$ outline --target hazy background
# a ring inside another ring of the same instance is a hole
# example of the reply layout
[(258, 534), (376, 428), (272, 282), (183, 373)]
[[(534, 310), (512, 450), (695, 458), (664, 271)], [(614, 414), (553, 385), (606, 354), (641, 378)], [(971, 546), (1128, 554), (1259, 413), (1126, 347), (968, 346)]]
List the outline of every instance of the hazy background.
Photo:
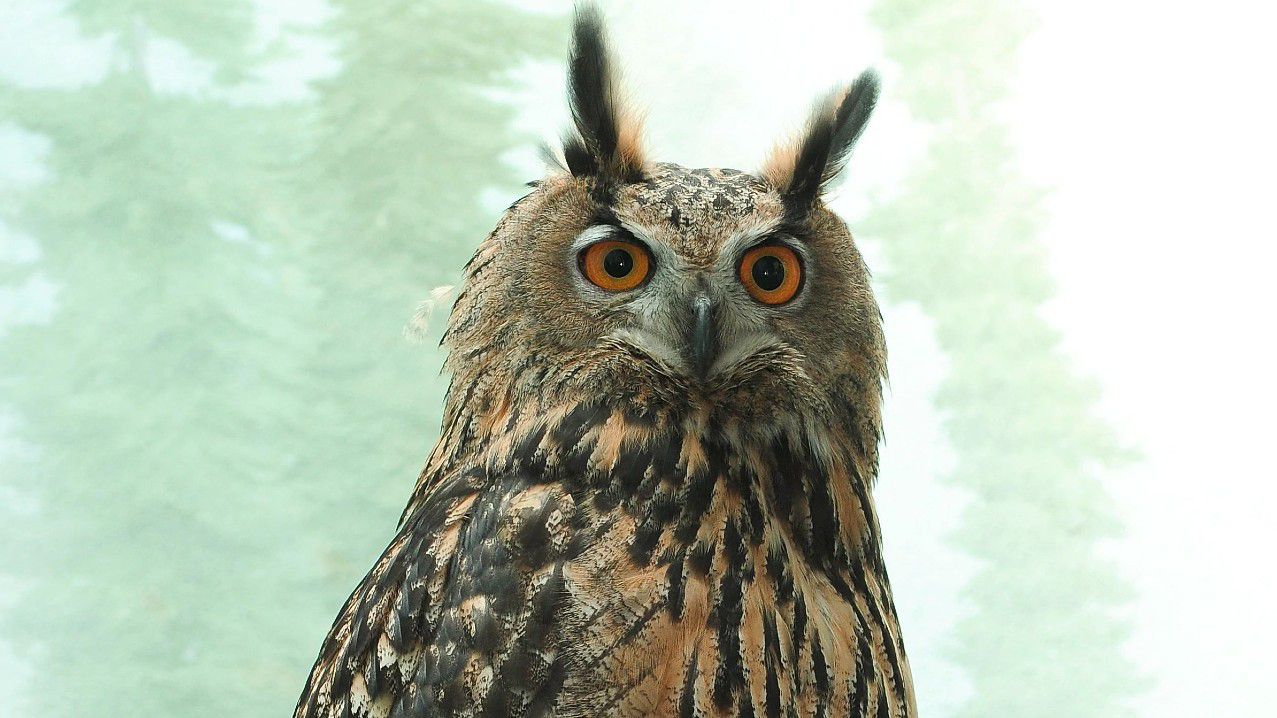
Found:
[[(437, 428), (443, 384), (436, 342), (446, 307), (413, 323), (416, 304), (447, 284), (523, 183), (542, 174), (534, 146), (566, 125), (562, 87), (569, 3), (375, 0), (6, 0), (0, 7), (0, 716), (287, 716), (333, 615), (388, 539)], [(924, 716), (1271, 716), (1277, 593), (1272, 552), (1277, 473), (1267, 455), (1274, 438), (1274, 173), (1273, 12), (1241, 0), (1200, 3), (1022, 0), (755, 3), (650, 1), (605, 3), (633, 95), (649, 109), (649, 142), (657, 156), (691, 165), (757, 166), (774, 139), (798, 125), (816, 95), (873, 64), (885, 75), (885, 96), (835, 201), (872, 261), (887, 324), (892, 378), (879, 500), (888, 557)]]

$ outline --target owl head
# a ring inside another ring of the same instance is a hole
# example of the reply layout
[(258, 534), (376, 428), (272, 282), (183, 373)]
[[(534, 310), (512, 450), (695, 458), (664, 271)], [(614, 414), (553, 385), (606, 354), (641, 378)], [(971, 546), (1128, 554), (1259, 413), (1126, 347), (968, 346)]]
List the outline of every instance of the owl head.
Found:
[(574, 129), (565, 140), (557, 169), (509, 209), (472, 259), (446, 335), (456, 394), (490, 412), (512, 403), (597, 402), (626, 407), (634, 416), (677, 411), (711, 418), (729, 430), (762, 430), (787, 422), (851, 422), (876, 439), (884, 350), (879, 311), (870, 289), (869, 274), (844, 222), (824, 205), (821, 193), (842, 169), (875, 104), (879, 85), (871, 71), (819, 101), (802, 133), (777, 147), (759, 171), (693, 168), (649, 160), (642, 146), (639, 119), (623, 106), (598, 14), (589, 7), (577, 13), (569, 65), (569, 93)]

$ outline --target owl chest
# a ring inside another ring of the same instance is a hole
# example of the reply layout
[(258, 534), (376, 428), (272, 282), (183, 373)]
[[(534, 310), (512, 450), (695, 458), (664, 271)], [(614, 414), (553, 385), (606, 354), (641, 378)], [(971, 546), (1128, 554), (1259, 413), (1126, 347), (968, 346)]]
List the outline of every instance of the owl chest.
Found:
[(760, 547), (722, 548), (694, 558), (684, 554), (642, 566), (631, 560), (625, 540), (605, 541), (564, 566), (566, 595), (558, 618), (561, 659), (568, 670), (560, 707), (562, 713), (634, 715), (704, 715), (769, 714), (808, 715), (824, 714), (859, 715), (853, 709), (857, 673), (856, 609), (827, 583), (814, 578), (805, 567), (798, 568), (801, 586), (779, 586), (767, 569), (765, 553)]

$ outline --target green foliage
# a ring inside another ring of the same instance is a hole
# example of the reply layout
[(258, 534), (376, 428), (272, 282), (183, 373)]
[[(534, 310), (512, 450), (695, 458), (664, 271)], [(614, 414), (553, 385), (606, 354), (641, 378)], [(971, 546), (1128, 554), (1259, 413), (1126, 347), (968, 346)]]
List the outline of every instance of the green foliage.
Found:
[[(309, 399), (307, 449), (298, 457), (297, 474), (307, 479), (298, 489), (309, 508), (306, 551), (323, 562), (314, 587), (294, 605), (309, 626), (303, 653), (308, 665), (318, 650), (318, 642), (348, 594), (387, 543), (439, 427), (446, 378), (441, 376), (442, 350), (405, 341), (403, 334), (416, 306), (435, 286), (456, 284), (464, 263), (497, 219), (479, 203), (480, 191), (494, 187), (515, 196), (521, 181), (500, 158), (509, 148), (530, 142), (511, 131), (512, 108), (491, 99), (492, 91), (509, 88), (511, 70), (524, 60), (559, 56), (566, 36), (566, 19), (527, 15), (500, 3), (467, 1), (370, 3), (343, 0), (327, 32), (340, 40), (341, 73), (318, 84), (310, 152), (285, 182), (295, 213), (282, 226), (304, 238), (307, 275), (315, 281), (310, 317), (315, 346), (306, 359)], [(436, 329), (443, 323), (443, 310), (436, 313)]]
[(508, 129), (513, 111), (488, 95), (523, 58), (560, 52), (562, 23), (486, 2), (342, 2), (324, 34), (337, 40), (343, 68), (303, 104), (259, 106), (227, 102), (223, 91), (158, 93), (143, 61), (155, 42), (175, 42), (214, 68), (219, 89), (254, 74), (252, 7), (246, 0), (219, 3), (102, 0), (70, 3), (68, 10), (86, 34), (113, 38), (111, 68), (100, 82), (72, 90), (0, 86), (0, 120), (48, 138), (47, 179), (0, 205), (6, 224), (37, 239), (41, 255), (33, 266), (3, 268), (0, 283), (19, 282), (37, 272), (59, 287), (51, 323), (10, 328), (0, 342), (0, 404), (17, 419), (16, 437), (27, 450), (2, 458), (0, 487), (30, 499), (34, 513), (2, 513), (0, 571), (25, 589), (0, 619), (20, 658), (34, 668), (24, 703), (36, 715), (287, 715), (335, 610), (389, 536), (438, 425), (439, 357), (403, 340), (402, 328), (431, 286), (450, 281), (495, 218), (477, 202), (485, 187), (514, 193), (518, 182), (499, 156), (519, 139)]
[(1018, 44), (1031, 25), (1018, 0), (985, 0), (972, 4), (895, 0), (878, 4), (872, 16), (884, 32), (888, 54), (904, 68), (897, 94), (916, 116), (931, 123), (934, 137), (927, 156), (907, 179), (897, 198), (879, 206), (860, 228), (880, 238), (890, 271), (881, 278), (888, 301), (917, 303), (934, 319), (939, 341), (952, 367), (935, 400), (958, 457), (949, 480), (973, 496), (951, 541), (982, 564), (963, 594), (973, 610), (957, 627), (949, 657), (972, 679), (975, 692), (961, 716), (1129, 716), (1127, 701), (1142, 684), (1121, 650), (1130, 629), (1119, 613), (1132, 596), (1100, 548), (1121, 531), (1099, 479), (1104, 470), (1127, 458), (1108, 426), (1094, 416), (1096, 389), (1072, 370), (1040, 308), (1053, 292), (1037, 231), (1042, 222), (1042, 194), (1018, 175), (1006, 128), (997, 119), (998, 103), (1006, 94)]

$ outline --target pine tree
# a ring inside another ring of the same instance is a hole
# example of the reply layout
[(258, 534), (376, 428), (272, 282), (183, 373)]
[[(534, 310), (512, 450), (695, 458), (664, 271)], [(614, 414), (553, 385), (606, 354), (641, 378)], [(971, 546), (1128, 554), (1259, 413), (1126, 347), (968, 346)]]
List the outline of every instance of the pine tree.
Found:
[(865, 236), (880, 238), (888, 269), (881, 280), (888, 301), (917, 303), (933, 318), (940, 343), (952, 366), (936, 400), (958, 459), (949, 481), (972, 495), (952, 542), (982, 562), (963, 594), (974, 610), (958, 624), (950, 656), (970, 677), (976, 693), (960, 711), (963, 716), (1129, 716), (1127, 702), (1141, 682), (1121, 650), (1130, 628), (1119, 612), (1130, 601), (1130, 592), (1099, 548), (1122, 528), (1098, 479), (1127, 456), (1107, 426), (1095, 416), (1096, 391), (1091, 381), (1079, 376), (1060, 349), (1060, 336), (1040, 312), (1053, 291), (1038, 233), (1043, 220), (1043, 194), (1017, 173), (1015, 151), (996, 109), (1007, 94), (1017, 48), (1032, 24), (1017, 0), (988, 0), (960, 5), (929, 0), (880, 2), (871, 15), (883, 32), (887, 53), (903, 67), (895, 93), (916, 117), (930, 124), (933, 138), (927, 155), (907, 179), (898, 197), (880, 206), (859, 226)]
[[(534, 178), (517, 176), (502, 156), (513, 147), (532, 143), (512, 130), (515, 108), (492, 95), (512, 84), (511, 71), (528, 59), (557, 59), (565, 52), (566, 18), (529, 14), (503, 3), (460, 0), (426, 3), (399, 0), (374, 3), (341, 0), (326, 33), (337, 39), (341, 71), (317, 85), (313, 152), (290, 179), (297, 216), (290, 222), (307, 236), (307, 272), (316, 284), (312, 318), (317, 345), (306, 366), (312, 438), (297, 470), (308, 480), (300, 490), (315, 527), (308, 550), (320, 557), (328, 572), (302, 605), (310, 627), (305, 654), (313, 660), (319, 641), (342, 602), (389, 539), (437, 432), (446, 378), (439, 375), (443, 355), (435, 347), (406, 341), (403, 335), (417, 305), (437, 286), (454, 284), (474, 248), (493, 227), (499, 214), (479, 201), (485, 189), (516, 197), (521, 183)], [(436, 311), (434, 329), (441, 327), (447, 306)]]
[[(294, 255), (261, 239), (262, 198), (257, 192), (287, 141), (267, 108), (231, 105), (218, 90), (251, 74), (252, 7), (247, 0), (212, 3), (146, 3), (107, 0), (71, 3), (67, 9), (87, 37), (111, 39), (111, 61), (101, 81), (74, 90), (7, 86), (0, 89), (0, 118), (48, 140), (47, 179), (4, 204), (10, 229), (35, 238), (41, 255), (34, 264), (5, 271), (11, 281), (36, 272), (58, 286), (50, 323), (12, 328), (0, 343), (0, 400), (15, 418), (17, 439), (29, 450), (9, 455), (0, 470), (4, 488), (35, 508), (28, 514), (6, 514), (0, 529), (0, 570), (23, 588), (0, 620), (33, 677), (23, 699), (31, 715), (247, 715), (286, 712), (298, 679), (288, 642), (289, 606), (276, 598), (299, 582), (272, 530), (287, 510), (293, 461), (287, 449), (306, 408), (292, 390), (306, 340), (292, 308), (300, 302)], [(160, 91), (151, 74), (161, 44), (174, 43), (214, 69), (213, 87)]]

